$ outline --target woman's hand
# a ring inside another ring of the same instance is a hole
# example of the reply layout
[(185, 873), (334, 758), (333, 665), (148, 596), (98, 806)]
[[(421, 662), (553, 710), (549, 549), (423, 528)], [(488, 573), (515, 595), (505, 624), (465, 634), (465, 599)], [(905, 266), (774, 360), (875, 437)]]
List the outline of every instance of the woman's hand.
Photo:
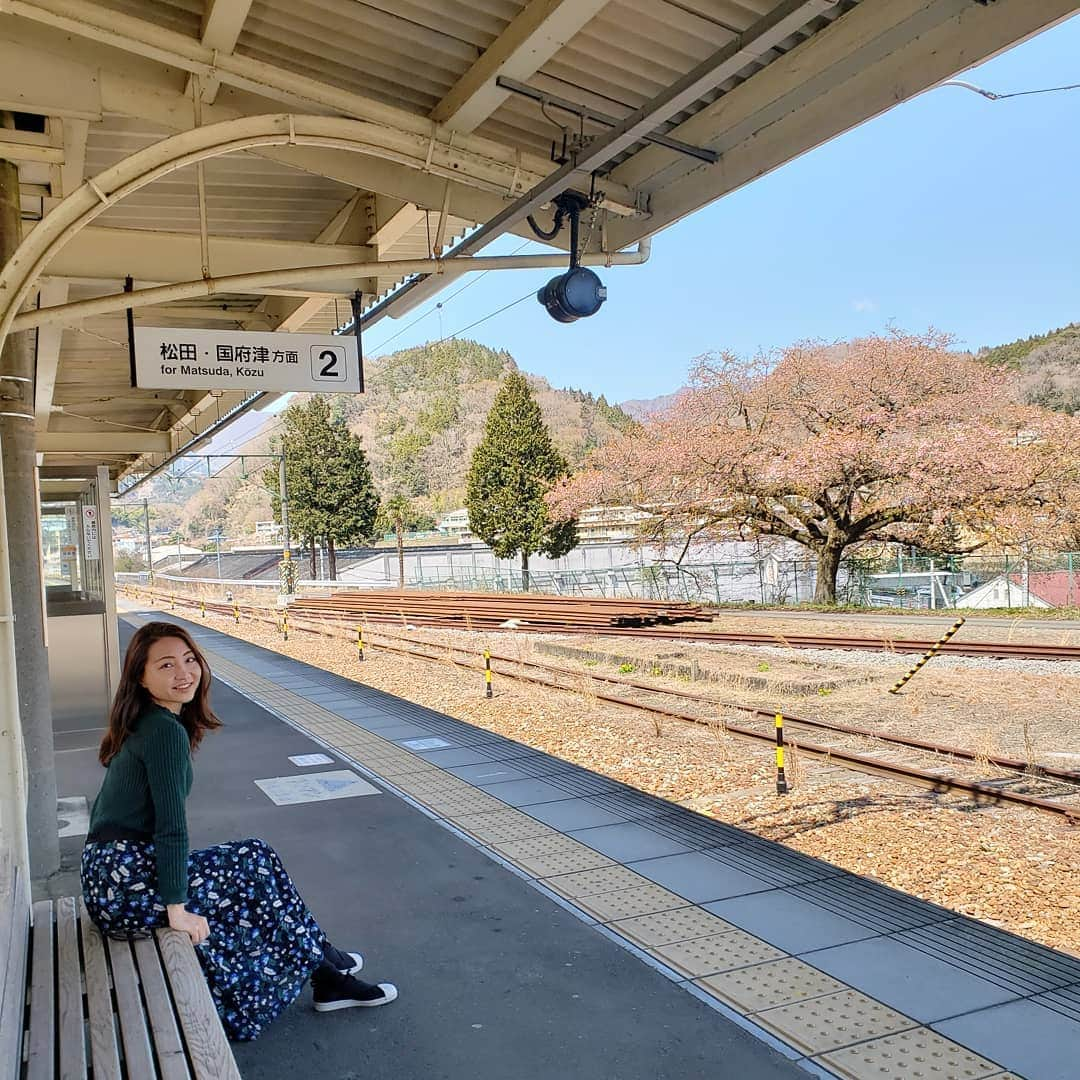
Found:
[(173, 929), (188, 933), (193, 945), (199, 945), (209, 937), (209, 924), (204, 917), (187, 911), (184, 904), (169, 904), (167, 908), (169, 926)]

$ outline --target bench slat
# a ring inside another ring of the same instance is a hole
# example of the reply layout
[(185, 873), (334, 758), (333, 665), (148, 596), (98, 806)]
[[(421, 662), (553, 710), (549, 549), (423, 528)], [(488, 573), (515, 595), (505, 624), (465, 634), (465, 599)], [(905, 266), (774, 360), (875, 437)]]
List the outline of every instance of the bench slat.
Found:
[(128, 1077), (153, 1079), (156, 1075), (139, 989), (138, 981), (129, 941), (110, 939), (106, 942), (111, 963), (117, 1009)]
[(53, 906), (51, 901), (39, 901), (33, 905), (33, 933), (32, 938), (29, 1049), (27, 1061), (27, 1080), (54, 1080), (55, 1033), (54, 960), (53, 935)]
[(57, 931), (57, 971), (60, 1049), (60, 1080), (86, 1080), (87, 1067), (83, 1018), (83, 1000), (76, 918), (75, 900), (71, 896), (58, 899), (55, 908)]
[(223, 1029), (193, 947), (187, 934), (169, 929), (158, 929), (157, 938), (184, 1032), (195, 1075), (200, 1080), (241, 1080), (239, 1071)]
[(83, 946), (90, 1031), (91, 1058), (95, 1080), (122, 1080), (118, 1046), (113, 1016), (112, 999), (104, 943), (99, 931), (90, 919), (81, 898), (79, 902), (80, 916), (79, 923)]
[(22, 1048), (25, 1014), (26, 976), (30, 907), (26, 881), (10, 852), (0, 852), (0, 980), (0, 1079), (5, 1080), (19, 1080), (22, 1063)]
[(157, 1060), (163, 1080), (190, 1080), (191, 1076), (173, 1010), (169, 991), (160, 963), (160, 958), (153, 939), (145, 939), (134, 942), (134, 949), (140, 977), (143, 983), (146, 1008), (149, 1015)]

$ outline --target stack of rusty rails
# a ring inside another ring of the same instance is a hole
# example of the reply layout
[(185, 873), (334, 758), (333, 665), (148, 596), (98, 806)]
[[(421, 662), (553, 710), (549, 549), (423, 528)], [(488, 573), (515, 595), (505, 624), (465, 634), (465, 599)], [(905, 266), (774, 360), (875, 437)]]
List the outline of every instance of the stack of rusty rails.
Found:
[(570, 597), (545, 594), (498, 594), (475, 592), (384, 590), (360, 593), (335, 593), (328, 597), (304, 597), (289, 604), (292, 617), (326, 619), (350, 624), (376, 622), (459, 629), (518, 629), (562, 632), (569, 628), (577, 631), (604, 632), (615, 628), (636, 629), (694, 621), (710, 621), (712, 617), (696, 604), (678, 602)]

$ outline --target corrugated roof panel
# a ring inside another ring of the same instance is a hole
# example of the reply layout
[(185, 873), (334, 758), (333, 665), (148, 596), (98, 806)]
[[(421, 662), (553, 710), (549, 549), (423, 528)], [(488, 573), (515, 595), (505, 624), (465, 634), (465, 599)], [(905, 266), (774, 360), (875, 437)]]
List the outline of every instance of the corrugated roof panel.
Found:
[(203, 0), (96, 0), (97, 6), (145, 20), (163, 28), (177, 31), (193, 37), (200, 37), (204, 5)]
[[(269, 239), (313, 240), (353, 194), (353, 188), (242, 151), (204, 162), (208, 225), (211, 233)], [(199, 231), (196, 173), (193, 165), (156, 181), (125, 198), (98, 218), (99, 225), (195, 233)], [(91, 126), (87, 147), (86, 171), (91, 176), (140, 149), (172, 133), (149, 123), (110, 115), (102, 123)]]
[[(436, 5), (408, 5), (412, 20), (385, 4), (345, 3), (340, 0), (255, 0), (238, 41), (237, 52), (426, 115), (494, 38), (491, 31), (472, 27), (464, 18), (441, 24)], [(450, 4), (459, 17), (469, 13), (471, 5)], [(493, 25), (490, 14), (483, 22)]]

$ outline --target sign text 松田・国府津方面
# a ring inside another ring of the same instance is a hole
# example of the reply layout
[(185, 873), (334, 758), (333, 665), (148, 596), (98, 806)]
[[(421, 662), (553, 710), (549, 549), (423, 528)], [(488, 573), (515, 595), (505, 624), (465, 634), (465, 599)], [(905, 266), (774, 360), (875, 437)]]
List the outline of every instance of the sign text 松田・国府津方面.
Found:
[(134, 332), (135, 382), (138, 387), (152, 389), (256, 389), (269, 392), (361, 392), (363, 382), (359, 342), (352, 336), (209, 330), (137, 326)]

